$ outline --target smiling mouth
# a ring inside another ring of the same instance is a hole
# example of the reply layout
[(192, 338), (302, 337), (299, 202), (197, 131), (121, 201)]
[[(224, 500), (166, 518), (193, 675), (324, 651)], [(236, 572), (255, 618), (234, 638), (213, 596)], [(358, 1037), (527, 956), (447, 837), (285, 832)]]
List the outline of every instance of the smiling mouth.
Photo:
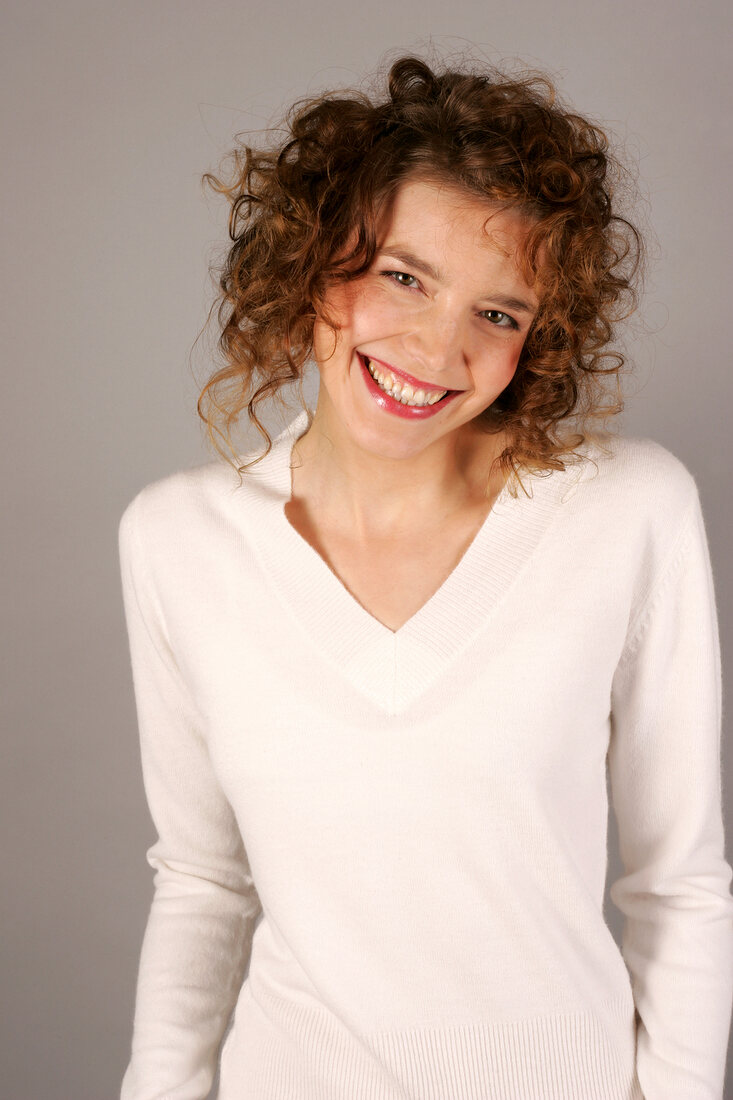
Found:
[(431, 386), (413, 386), (394, 374), (380, 363), (373, 361), (363, 354), (361, 357), (371, 376), (382, 391), (400, 403), (412, 407), (427, 407), (437, 404), (448, 395), (459, 391), (437, 389)]

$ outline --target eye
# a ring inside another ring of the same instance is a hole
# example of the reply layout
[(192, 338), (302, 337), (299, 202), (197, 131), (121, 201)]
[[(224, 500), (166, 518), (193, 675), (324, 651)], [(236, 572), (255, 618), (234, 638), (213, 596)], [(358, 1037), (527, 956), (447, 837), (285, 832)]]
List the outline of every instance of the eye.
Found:
[(518, 323), (509, 315), (497, 310), (484, 310), (481, 314), (493, 324), (499, 327), (508, 327), (517, 330), (519, 327)]
[(408, 288), (416, 288), (419, 284), (416, 278), (406, 272), (400, 271), (388, 271), (381, 271), (382, 275), (391, 280), (397, 282), (399, 286), (404, 286)]

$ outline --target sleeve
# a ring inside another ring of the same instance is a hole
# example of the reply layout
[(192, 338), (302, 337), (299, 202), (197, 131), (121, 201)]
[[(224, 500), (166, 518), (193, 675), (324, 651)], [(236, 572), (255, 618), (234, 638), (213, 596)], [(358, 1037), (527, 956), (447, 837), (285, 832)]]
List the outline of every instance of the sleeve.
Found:
[(733, 1002), (733, 900), (730, 893), (731, 867), (724, 857), (721, 768), (721, 669), (717, 615), (710, 558), (696, 485), (677, 538), (627, 634), (627, 641), (613, 680), (609, 768), (610, 794), (617, 822), (623, 874), (610, 886), (610, 897), (625, 917), (621, 950), (630, 975), (637, 1016), (637, 1074), (645, 1100), (722, 1100), (727, 1046)]
[(137, 984), (131, 1058), (122, 1081), (121, 1100), (203, 1100), (210, 1094), (221, 1040), (239, 992), (250, 954), (252, 937), (259, 904), (235, 817), (212, 771), (199, 713), (182, 677), (166, 636), (163, 618), (149, 577), (138, 525), (139, 493), (123, 514), (119, 526), (119, 550), (123, 598), (136, 703), (145, 793), (158, 838), (146, 855), (154, 871), (154, 894), (142, 943)]

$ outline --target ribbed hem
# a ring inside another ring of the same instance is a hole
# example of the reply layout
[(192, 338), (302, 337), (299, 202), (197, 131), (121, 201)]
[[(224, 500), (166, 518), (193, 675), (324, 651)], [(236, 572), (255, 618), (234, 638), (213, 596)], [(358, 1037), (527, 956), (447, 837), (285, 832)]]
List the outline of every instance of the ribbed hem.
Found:
[(242, 999), (222, 1059), (219, 1100), (644, 1100), (635, 1070), (636, 1042), (633, 1004), (624, 999), (605, 1002), (597, 1012), (578, 1012), (532, 1017), (521, 1020), (387, 1031), (358, 1036), (321, 1010), (287, 1002), (268, 991), (258, 990), (256, 1002), (250, 993)]

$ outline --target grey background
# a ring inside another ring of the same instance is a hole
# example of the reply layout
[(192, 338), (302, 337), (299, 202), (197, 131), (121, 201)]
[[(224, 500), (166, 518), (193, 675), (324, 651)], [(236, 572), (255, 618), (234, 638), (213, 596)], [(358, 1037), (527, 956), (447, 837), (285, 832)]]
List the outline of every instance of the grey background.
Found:
[[(199, 186), (200, 175), (226, 152), (236, 131), (266, 126), (296, 96), (355, 82), (388, 52), (433, 46), (444, 54), (471, 46), (475, 54), (546, 68), (579, 110), (605, 122), (640, 171), (642, 216), (653, 236), (652, 263), (642, 310), (627, 339), (635, 366), (621, 429), (658, 440), (684, 461), (698, 481), (707, 523), (720, 611), (726, 702), (733, 688), (733, 576), (729, 480), (731, 469), (731, 151), (730, 4), (671, 1), (653, 4), (454, 0), (284, 3), (259, 7), (235, 2), (26, 2), (5, 8), (2, 51), (2, 293), (3, 601), (3, 849), (6, 866), (2, 896), (2, 1074), (4, 1094), (17, 1100), (90, 1100), (116, 1096), (128, 1056), (138, 955), (153, 884), (143, 853), (154, 838), (143, 795), (117, 560), (117, 521), (143, 483), (210, 458), (194, 407), (208, 361), (205, 342), (188, 358), (212, 297), (207, 266), (225, 243), (225, 209)], [(731, 821), (733, 747), (728, 721), (723, 751), (727, 827)], [(619, 872), (612, 819), (609, 881)], [(608, 902), (608, 921), (619, 939), (618, 912)]]

